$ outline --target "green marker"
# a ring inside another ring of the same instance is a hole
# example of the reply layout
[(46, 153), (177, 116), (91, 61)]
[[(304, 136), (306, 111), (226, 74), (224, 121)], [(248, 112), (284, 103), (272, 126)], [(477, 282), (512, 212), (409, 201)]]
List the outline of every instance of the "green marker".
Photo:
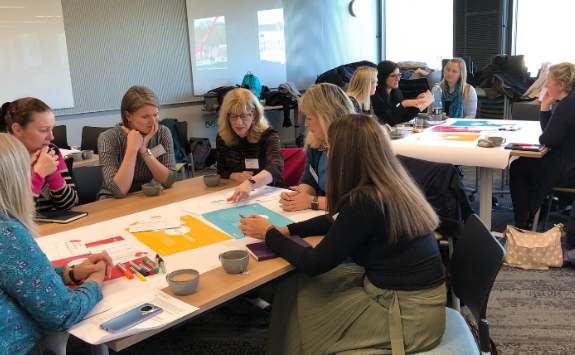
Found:
[(149, 259), (148, 260), (146, 257), (142, 258), (143, 263), (144, 263), (148, 266), (154, 270), (155, 274), (159, 274), (159, 269), (156, 264), (155, 266)]

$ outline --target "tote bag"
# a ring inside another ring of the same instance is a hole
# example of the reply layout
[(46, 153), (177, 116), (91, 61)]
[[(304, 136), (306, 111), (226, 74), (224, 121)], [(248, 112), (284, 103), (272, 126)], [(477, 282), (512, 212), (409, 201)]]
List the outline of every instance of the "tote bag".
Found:
[(508, 225), (504, 235), (507, 240), (505, 246), (507, 254), (505, 262), (509, 266), (527, 269), (545, 270), (549, 267), (561, 267), (563, 264), (563, 256), (560, 239), (563, 234), (563, 224), (556, 224), (553, 228), (543, 233), (524, 230)]

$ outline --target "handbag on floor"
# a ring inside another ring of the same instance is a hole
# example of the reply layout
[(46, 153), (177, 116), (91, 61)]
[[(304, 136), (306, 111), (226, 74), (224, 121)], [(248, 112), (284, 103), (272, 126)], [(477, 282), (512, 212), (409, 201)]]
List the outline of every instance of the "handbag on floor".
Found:
[(506, 238), (505, 249), (507, 253), (505, 263), (509, 266), (525, 269), (531, 269), (544, 270), (550, 267), (561, 267), (563, 264), (563, 255), (560, 238), (564, 234), (563, 229), (563, 224), (556, 224), (553, 228), (545, 232), (541, 233), (528, 230), (524, 230), (508, 225), (504, 233), (504, 238)]

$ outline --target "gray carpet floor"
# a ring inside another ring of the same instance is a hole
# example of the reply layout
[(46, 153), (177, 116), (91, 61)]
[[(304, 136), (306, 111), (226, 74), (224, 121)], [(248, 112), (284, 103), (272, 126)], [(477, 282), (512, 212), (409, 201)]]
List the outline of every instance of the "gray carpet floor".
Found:
[[(517, 269), (504, 266), (500, 272), (492, 290), (488, 310), (491, 335), (501, 355), (575, 355), (575, 285), (575, 268), (570, 266), (542, 271), (533, 271)], [(243, 300), (239, 299), (176, 329), (168, 330), (120, 352), (126, 355), (155, 354), (187, 354), (208, 355), (248, 354), (252, 355), (265, 354), (265, 341), (269, 318), (266, 313)], [(492, 229), (497, 232), (504, 232), (506, 224), (513, 224), (513, 216), (510, 197), (506, 195), (495, 195), (498, 204), (493, 208)], [(77, 340), (70, 340), (67, 354), (87, 354), (91, 351), (87, 345)], [(475, 183), (475, 168), (463, 167), (465, 174), (464, 182), (466, 186), (473, 187)], [(259, 296), (269, 301), (273, 298), (274, 283), (261, 288)], [(548, 228), (554, 223), (566, 223), (567, 217), (558, 213), (554, 213), (550, 216)], [(496, 171), (494, 178), (494, 190), (500, 188), (500, 172)], [(476, 194), (476, 201), (472, 204), (477, 213), (479, 196)], [(198, 174), (213, 173), (213, 171), (205, 171)]]

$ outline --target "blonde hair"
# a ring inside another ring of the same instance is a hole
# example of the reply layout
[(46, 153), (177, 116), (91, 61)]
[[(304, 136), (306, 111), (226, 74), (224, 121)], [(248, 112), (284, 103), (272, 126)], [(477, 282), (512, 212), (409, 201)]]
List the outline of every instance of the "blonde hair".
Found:
[(556, 64), (549, 67), (549, 70), (553, 75), (556, 84), (564, 83), (564, 88), (563, 90), (567, 93), (571, 93), (572, 90), (575, 83), (575, 65), (567, 62)]
[[(355, 199), (362, 195), (371, 199), (386, 217), (386, 226), (389, 236), (389, 244), (395, 244), (401, 240), (408, 240), (428, 233), (436, 229), (439, 224), (439, 219), (432, 207), (427, 201), (423, 193), (417, 186), (396, 157), (389, 140), (379, 125), (371, 116), (353, 114), (338, 118), (329, 128), (329, 142), (330, 146), (327, 163), (327, 174), (328, 178), (326, 190), (327, 205), (330, 216), (338, 213), (347, 201), (353, 204)], [(350, 159), (350, 152), (353, 152), (353, 159)]]
[[(341, 116), (350, 114), (355, 112), (352, 102), (341, 88), (333, 84), (325, 83), (321, 83), (310, 89), (305, 92), (300, 101), (299, 105), (302, 111), (314, 117), (318, 120), (324, 134), (327, 140), (328, 129), (331, 123), (337, 118)], [(316, 139), (309, 130), (304, 143), (312, 148), (319, 148), (322, 143), (322, 141)]]
[(126, 113), (132, 114), (147, 105), (155, 106), (160, 110), (160, 104), (158, 99), (154, 92), (148, 88), (144, 86), (133, 86), (127, 91), (123, 97), (121, 104), (121, 111), (122, 123), (125, 128), (130, 128), (130, 122), (128, 121)]
[(228, 92), (225, 96), (221, 107), (218, 122), (219, 128), (218, 133), (224, 141), (227, 146), (236, 146), (239, 142), (239, 136), (234, 131), (229, 121), (229, 115), (232, 114), (236, 115), (247, 114), (254, 112), (254, 116), (253, 121), (248, 131), (247, 138), (248, 142), (253, 143), (257, 143), (263, 133), (269, 126), (268, 122), (263, 113), (264, 109), (255, 95), (249, 90), (241, 88), (237, 88)]
[[(467, 97), (471, 91), (471, 85), (467, 84), (466, 79), (467, 81), (467, 72), (466, 65), (464, 60), (460, 58), (453, 58), (448, 62), (444, 68), (444, 74), (447, 68), (450, 63), (456, 63), (459, 65), (460, 75), (459, 84), (460, 82), (460, 91), (459, 93), (463, 102), (467, 99)], [(445, 84), (446, 86), (445, 74), (444, 77), (440, 84), (442, 91), (445, 92)]]
[(23, 225), (33, 237), (38, 237), (37, 227), (33, 219), (36, 213), (35, 204), (32, 193), (30, 174), (30, 156), (26, 148), (18, 139), (11, 135), (6, 133), (0, 133), (0, 170), (0, 178), (2, 182), (0, 185), (0, 213), (9, 220), (16, 219)]
[(347, 95), (355, 98), (360, 105), (365, 110), (369, 110), (370, 106), (370, 92), (371, 86), (377, 78), (378, 73), (376, 69), (369, 67), (359, 67), (354, 73), (350, 81), (348, 90), (347, 91)]

